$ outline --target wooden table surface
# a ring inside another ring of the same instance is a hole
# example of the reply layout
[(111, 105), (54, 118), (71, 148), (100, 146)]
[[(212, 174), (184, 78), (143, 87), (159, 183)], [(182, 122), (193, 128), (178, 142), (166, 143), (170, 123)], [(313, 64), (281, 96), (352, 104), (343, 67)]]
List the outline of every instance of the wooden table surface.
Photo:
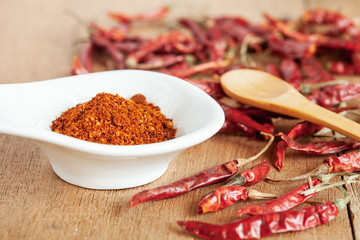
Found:
[[(91, 190), (71, 185), (61, 180), (52, 170), (47, 158), (33, 141), (19, 137), (0, 134), (0, 239), (195, 239), (176, 224), (176, 220), (198, 220), (216, 223), (225, 223), (236, 219), (236, 209), (245, 203), (241, 203), (217, 213), (199, 216), (195, 214), (198, 201), (215, 186), (206, 187), (176, 198), (144, 204), (130, 209), (127, 204), (132, 195), (145, 189), (165, 184), (237, 157), (248, 157), (255, 154), (266, 142), (258, 140), (250, 140), (237, 134), (218, 134), (206, 141), (183, 152), (172, 161), (167, 171), (162, 177), (147, 185), (125, 190)], [(83, 25), (70, 16), (75, 14), (85, 21), (95, 21), (101, 24), (109, 24), (105, 13), (110, 10), (132, 13), (142, 12), (166, 4), (173, 8), (170, 17), (230, 14), (243, 16), (253, 21), (262, 21), (261, 13), (265, 11), (279, 17), (298, 17), (305, 9), (322, 6), (335, 10), (339, 10), (352, 17), (359, 23), (360, 17), (360, 9), (357, 0), (350, 1), (324, 0), (255, 0), (251, 1), (241, 0), (173, 1), (107, 0), (103, 1), (67, 0), (48, 1), (42, 0), (24, 0), (20, 1), (2, 0), (0, 6), (1, 35), (0, 40), (0, 83), (9, 83), (30, 82), (60, 77), (69, 75), (73, 57), (79, 52), (79, 42), (86, 40), (87, 33)], [(359, 184), (345, 186), (351, 195), (351, 203), (338, 217), (326, 225), (300, 232), (276, 235), (266, 239), (360, 239), (360, 202), (358, 196), (360, 189)], [(288, 150), (285, 169), (280, 176), (284, 178), (304, 173), (315, 168), (325, 157), (305, 156)], [(274, 185), (262, 182), (252, 187), (260, 191), (275, 193), (284, 193), (299, 184)], [(316, 195), (314, 200), (323, 201), (331, 200), (342, 195), (336, 190), (329, 190)], [(243, 167), (247, 169), (264, 159), (272, 161), (273, 152), (269, 151), (258, 160)], [(278, 130), (287, 129), (292, 123), (282, 123), (277, 123)], [(272, 167), (269, 177), (279, 177), (279, 173)]]

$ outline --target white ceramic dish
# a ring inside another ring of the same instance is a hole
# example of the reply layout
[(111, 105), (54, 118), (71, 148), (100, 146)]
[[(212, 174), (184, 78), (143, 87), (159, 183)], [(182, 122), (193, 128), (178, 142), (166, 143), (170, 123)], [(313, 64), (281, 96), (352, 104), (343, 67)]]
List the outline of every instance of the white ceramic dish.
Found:
[[(218, 104), (210, 97), (201, 90), (183, 80), (167, 75), (148, 71), (134, 70), (119, 70), (73, 76), (51, 80), (30, 83), (8, 84), (0, 84), (0, 132), (30, 138), (36, 140), (49, 159), (53, 169), (58, 176), (68, 182), (81, 187), (96, 189), (119, 189), (133, 187), (148, 183), (160, 177), (166, 170), (171, 159), (183, 150), (206, 140), (216, 133), (221, 127), (224, 121), (224, 113)], [(89, 142), (59, 134), (51, 131), (50, 126), (53, 120), (63, 112), (79, 103), (88, 101), (99, 92), (116, 93), (125, 98), (129, 98), (138, 93), (145, 95), (148, 101), (158, 105), (165, 116), (173, 119), (174, 126), (178, 129), (175, 139), (159, 143), (129, 146), (108, 145)]]

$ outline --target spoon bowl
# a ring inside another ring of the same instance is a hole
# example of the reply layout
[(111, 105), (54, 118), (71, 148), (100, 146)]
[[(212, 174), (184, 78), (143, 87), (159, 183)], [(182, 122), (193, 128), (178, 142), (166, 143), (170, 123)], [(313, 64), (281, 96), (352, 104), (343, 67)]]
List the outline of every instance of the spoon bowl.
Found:
[[(148, 183), (160, 177), (166, 170), (170, 161), (179, 153), (185, 149), (202, 142), (214, 135), (221, 127), (224, 121), (224, 114), (221, 108), (214, 100), (201, 90), (186, 81), (164, 74), (149, 71), (133, 70), (118, 70), (73, 76), (51, 80), (28, 83), (6, 84), (0, 85), (0, 133), (15, 135), (35, 140), (48, 157), (55, 173), (64, 180), (78, 186), (95, 189), (119, 189), (133, 187)], [(177, 131), (175, 139), (157, 143), (138, 145), (125, 146), (94, 143), (78, 139), (50, 131), (50, 124), (63, 112), (79, 103), (87, 102), (99, 92), (116, 93), (127, 99), (138, 93), (143, 94), (148, 101), (160, 107), (161, 111), (166, 117), (171, 118)]]
[(355, 140), (360, 141), (360, 125), (353, 121), (328, 110), (310, 101), (289, 84), (285, 81), (265, 72), (256, 70), (244, 69), (240, 69), (227, 72), (221, 77), (221, 84), (226, 94), (235, 99), (246, 104), (270, 111), (275, 112), (305, 120), (327, 127), (335, 131)]

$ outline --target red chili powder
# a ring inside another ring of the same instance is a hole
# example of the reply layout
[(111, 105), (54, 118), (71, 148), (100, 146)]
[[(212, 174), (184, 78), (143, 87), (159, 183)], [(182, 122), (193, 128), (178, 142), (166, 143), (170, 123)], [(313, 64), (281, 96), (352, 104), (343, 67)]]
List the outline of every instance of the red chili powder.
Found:
[(151, 103), (147, 103), (145, 96), (138, 94), (128, 100), (121, 97), (117, 94), (99, 93), (89, 101), (78, 105), (66, 111), (58, 118), (52, 122), (51, 129), (52, 131), (91, 142), (116, 145), (134, 145), (161, 142), (175, 138), (176, 130), (173, 126), (172, 119), (168, 119), (160, 112), (160, 108)]

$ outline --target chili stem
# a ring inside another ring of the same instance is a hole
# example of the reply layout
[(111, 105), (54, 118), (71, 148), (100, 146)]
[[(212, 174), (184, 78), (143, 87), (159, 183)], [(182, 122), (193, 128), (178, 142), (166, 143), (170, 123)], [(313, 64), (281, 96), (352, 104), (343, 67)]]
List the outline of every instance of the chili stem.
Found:
[(349, 202), (350, 200), (350, 198), (347, 191), (341, 186), (340, 186), (337, 188), (341, 190), (343, 194), (343, 198), (339, 199), (337, 199), (333, 201), (334, 203), (337, 207), (339, 211), (343, 210)]
[(286, 179), (274, 179), (267, 177), (264, 179), (267, 181), (275, 183), (280, 183), (290, 181), (297, 181), (306, 179), (310, 177), (317, 177), (321, 175), (327, 174), (329, 171), (329, 166), (325, 163), (324, 163), (312, 171), (302, 175), (297, 176), (292, 178)]
[(249, 34), (247, 34), (244, 38), (240, 47), (240, 62), (245, 66), (252, 68), (256, 68), (257, 65), (253, 58), (250, 57), (247, 53), (248, 49), (250, 44), (255, 43), (260, 43), (263, 41), (260, 38), (252, 36)]
[(353, 175), (348, 177), (348, 179), (334, 183), (323, 183), (319, 184), (314, 187), (310, 188), (309, 189), (302, 192), (303, 195), (307, 196), (314, 193), (327, 189), (334, 187), (339, 187), (346, 184), (358, 182), (360, 181), (354, 179), (359, 178), (360, 175), (358, 174), (353, 174)]
[(239, 161), (238, 162), (238, 167), (242, 166), (256, 159), (260, 156), (267, 150), (274, 140), (274, 136), (270, 134), (262, 132), (259, 134), (261, 134), (270, 138), (267, 144), (255, 155), (249, 158), (236, 158), (235, 160)]
[(272, 199), (280, 197), (278, 195), (274, 194), (260, 192), (258, 191), (253, 189), (249, 189), (248, 191), (248, 195), (250, 199), (253, 199), (258, 200), (256, 199), (265, 200)]
[(331, 179), (337, 176), (350, 176), (348, 177), (354, 176), (359, 174), (347, 172), (338, 172), (336, 173), (325, 174), (317, 176), (319, 180), (320, 180), (325, 183), (329, 182)]

